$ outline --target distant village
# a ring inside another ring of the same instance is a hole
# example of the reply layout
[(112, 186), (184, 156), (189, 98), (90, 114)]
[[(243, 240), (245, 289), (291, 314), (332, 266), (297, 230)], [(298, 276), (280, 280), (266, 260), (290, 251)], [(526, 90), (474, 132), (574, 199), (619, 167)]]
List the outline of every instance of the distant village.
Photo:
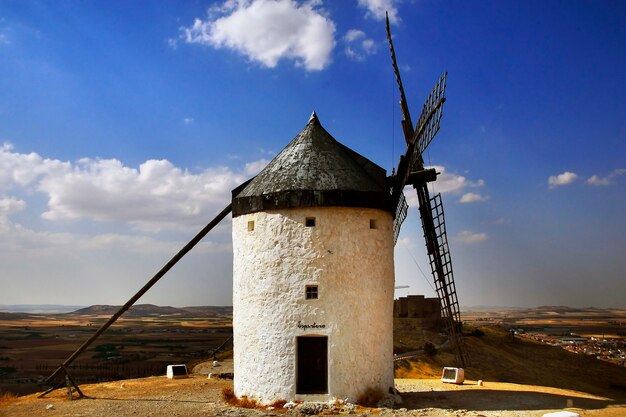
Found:
[(605, 337), (599, 336), (583, 337), (567, 328), (558, 328), (545, 328), (541, 331), (533, 330), (526, 331), (522, 328), (509, 328), (509, 331), (514, 335), (530, 339), (553, 346), (558, 346), (573, 353), (590, 355), (602, 360), (626, 367), (626, 338), (622, 337)]

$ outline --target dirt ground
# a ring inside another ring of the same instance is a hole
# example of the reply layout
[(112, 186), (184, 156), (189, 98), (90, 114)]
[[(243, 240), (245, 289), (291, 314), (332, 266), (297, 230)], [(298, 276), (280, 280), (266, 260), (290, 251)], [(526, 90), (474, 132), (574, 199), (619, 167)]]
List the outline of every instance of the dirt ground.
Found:
[[(58, 390), (41, 399), (33, 395), (18, 398), (0, 403), (0, 416), (32, 417), (41, 416), (185, 416), (261, 416), (300, 415), (298, 411), (290, 410), (245, 409), (229, 406), (221, 397), (222, 388), (232, 387), (232, 379), (208, 379), (206, 373), (216, 371), (208, 364), (195, 368), (190, 378), (171, 380), (164, 376), (95, 384), (82, 385), (81, 389), (87, 398), (69, 401), (64, 390)], [(462, 385), (444, 384), (437, 379), (396, 379), (396, 385), (403, 402), (392, 408), (358, 408), (350, 413), (356, 415), (405, 416), (440, 417), (447, 416), (469, 417), (522, 416), (540, 416), (549, 412), (564, 410), (573, 411), (585, 417), (617, 417), (626, 415), (626, 405), (622, 402), (586, 393), (554, 388), (486, 381), (481, 387), (474, 381), (467, 381)], [(229, 364), (224, 364), (217, 372), (229, 371)]]

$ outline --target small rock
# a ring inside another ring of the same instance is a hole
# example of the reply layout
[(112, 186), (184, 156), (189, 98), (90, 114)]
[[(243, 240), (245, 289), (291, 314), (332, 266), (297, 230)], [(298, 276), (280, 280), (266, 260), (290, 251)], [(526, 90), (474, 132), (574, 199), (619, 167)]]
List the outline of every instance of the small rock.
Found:
[(294, 402), (292, 401), (288, 401), (284, 406), (284, 408), (288, 409), (292, 409), (298, 405)]
[(125, 383), (121, 383), (120, 388), (124, 389), (126, 387)]
[(346, 399), (343, 407), (344, 411), (352, 412), (356, 409), (356, 405), (348, 402), (348, 400)]
[(319, 403), (307, 402), (297, 405), (295, 410), (302, 414), (307, 415), (315, 415), (320, 413), (326, 409), (328, 409), (328, 404), (324, 403)]
[(55, 408), (53, 404), (49, 404), (46, 406), (46, 410), (51, 410)]

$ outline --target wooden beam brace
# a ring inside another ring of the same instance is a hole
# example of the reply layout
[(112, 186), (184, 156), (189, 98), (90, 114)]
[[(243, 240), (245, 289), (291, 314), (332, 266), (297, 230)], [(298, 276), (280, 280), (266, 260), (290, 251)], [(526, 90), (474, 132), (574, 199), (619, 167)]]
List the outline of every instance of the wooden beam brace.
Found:
[(436, 181), (438, 174), (434, 168), (426, 169), (416, 171), (412, 171), (409, 175), (407, 182), (407, 184), (412, 185), (417, 185), (426, 183)]

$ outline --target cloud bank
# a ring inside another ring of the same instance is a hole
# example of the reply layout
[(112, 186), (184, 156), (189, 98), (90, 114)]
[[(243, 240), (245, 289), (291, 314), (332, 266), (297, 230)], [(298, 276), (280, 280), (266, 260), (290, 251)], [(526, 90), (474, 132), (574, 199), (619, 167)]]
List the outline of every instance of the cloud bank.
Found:
[(226, 48), (237, 52), (267, 68), (274, 68), (281, 59), (294, 60), (296, 67), (302, 67), (308, 71), (318, 71), (327, 67), (330, 62), (331, 53), (335, 45), (335, 23), (325, 15), (318, 2), (307, 2), (300, 4), (293, 0), (230, 0), (210, 9), (206, 20), (196, 19), (191, 26), (181, 28), (183, 40), (188, 43), (206, 45), (217, 49)]
[[(4, 144), (0, 150), (0, 192), (18, 190), (43, 193), (47, 198), (47, 210), (40, 215), (48, 221), (86, 219), (96, 221), (112, 221), (130, 224), (133, 228), (145, 231), (184, 230), (196, 228), (203, 224), (228, 203), (231, 190), (255, 174), (268, 163), (265, 159), (248, 163), (239, 172), (227, 167), (213, 167), (194, 173), (179, 168), (166, 160), (147, 160), (136, 168), (127, 166), (117, 159), (97, 159), (83, 158), (74, 163), (43, 158), (35, 153), (26, 154), (15, 152), (10, 144)], [(0, 201), (0, 217), (24, 206), (17, 198), (4, 196)]]

